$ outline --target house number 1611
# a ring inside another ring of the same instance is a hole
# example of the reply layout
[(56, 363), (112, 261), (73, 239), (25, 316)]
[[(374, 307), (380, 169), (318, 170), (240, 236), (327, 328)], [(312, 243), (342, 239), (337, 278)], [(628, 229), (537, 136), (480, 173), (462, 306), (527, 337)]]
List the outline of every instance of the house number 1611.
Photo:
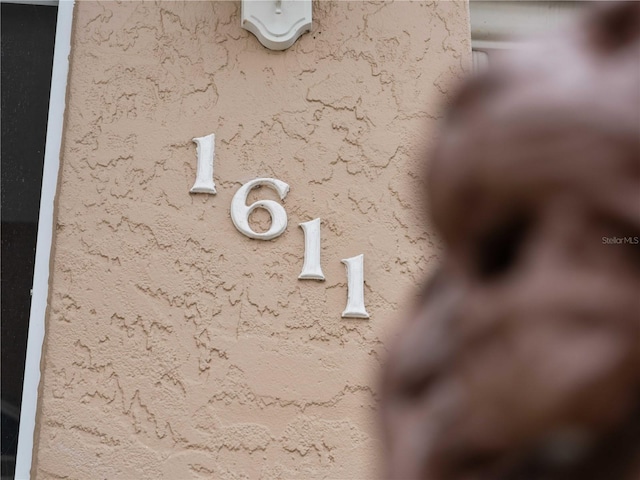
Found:
[[(232, 222), (238, 231), (250, 238), (260, 240), (270, 240), (278, 237), (285, 231), (288, 221), (287, 213), (282, 205), (272, 200), (259, 200), (247, 206), (246, 202), (250, 191), (259, 186), (266, 186), (276, 191), (282, 201), (289, 193), (289, 185), (279, 179), (267, 178), (256, 178), (242, 185), (237, 191), (232, 199), (230, 211)], [(362, 318), (369, 318), (364, 302), (364, 256), (362, 254), (341, 260), (345, 265), (347, 273), (347, 305), (341, 317)], [(215, 135), (211, 134), (193, 139), (197, 146), (197, 169), (195, 183), (189, 192), (198, 193), (216, 194), (214, 179)], [(325, 281), (320, 262), (320, 217), (298, 225), (303, 229), (305, 241), (303, 268), (297, 279)], [(266, 232), (255, 232), (249, 224), (249, 216), (257, 208), (265, 209), (271, 217), (271, 226)]]

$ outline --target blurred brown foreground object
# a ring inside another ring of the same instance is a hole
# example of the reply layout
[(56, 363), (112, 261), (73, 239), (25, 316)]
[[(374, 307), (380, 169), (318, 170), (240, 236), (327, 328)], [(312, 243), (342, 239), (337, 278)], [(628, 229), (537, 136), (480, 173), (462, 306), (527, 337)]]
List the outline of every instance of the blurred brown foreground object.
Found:
[(597, 5), (576, 29), (492, 68), (486, 75), (468, 81), (449, 109), (448, 121), (429, 165), (429, 207), (447, 250), (441, 269), (430, 281), (391, 351), (383, 380), (382, 418), (387, 444), (388, 478), (407, 480), (640, 480), (640, 2)]

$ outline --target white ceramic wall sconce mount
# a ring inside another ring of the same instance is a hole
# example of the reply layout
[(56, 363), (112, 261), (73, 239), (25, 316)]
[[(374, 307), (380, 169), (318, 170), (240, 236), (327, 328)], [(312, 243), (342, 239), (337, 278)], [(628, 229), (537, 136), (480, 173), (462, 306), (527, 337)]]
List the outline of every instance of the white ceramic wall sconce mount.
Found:
[(255, 35), (262, 45), (272, 50), (284, 50), (288, 48), (303, 34), (311, 30), (312, 18), (312, 0), (242, 0), (241, 26)]

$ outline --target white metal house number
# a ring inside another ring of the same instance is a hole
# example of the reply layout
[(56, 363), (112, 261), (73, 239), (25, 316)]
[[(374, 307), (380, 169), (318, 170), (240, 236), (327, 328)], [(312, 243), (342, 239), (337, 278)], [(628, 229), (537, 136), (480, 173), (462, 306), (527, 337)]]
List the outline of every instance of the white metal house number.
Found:
[[(270, 240), (278, 237), (285, 231), (288, 221), (287, 213), (282, 205), (272, 200), (259, 200), (247, 206), (246, 202), (250, 191), (259, 186), (266, 186), (276, 191), (283, 201), (289, 191), (289, 185), (279, 179), (267, 178), (256, 178), (242, 185), (235, 194), (231, 203), (230, 213), (233, 224), (239, 232), (250, 238), (260, 240)], [(364, 301), (364, 254), (341, 260), (346, 265), (348, 290), (346, 307), (341, 317), (360, 318), (369, 318)], [(197, 146), (197, 164), (196, 179), (190, 193), (199, 193), (216, 194), (214, 179), (215, 135), (211, 134), (193, 139)], [(298, 225), (303, 229), (305, 241), (303, 267), (298, 279), (324, 281), (325, 277), (322, 271), (320, 259), (320, 231), (321, 219), (317, 218)], [(258, 207), (267, 210), (271, 218), (271, 226), (266, 232), (258, 233), (249, 226), (249, 216)]]

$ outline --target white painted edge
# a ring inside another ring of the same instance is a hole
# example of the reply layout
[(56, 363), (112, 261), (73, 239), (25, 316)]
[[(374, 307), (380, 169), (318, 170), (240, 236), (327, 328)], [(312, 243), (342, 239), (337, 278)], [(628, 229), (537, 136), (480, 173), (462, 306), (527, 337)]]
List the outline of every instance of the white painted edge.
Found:
[(58, 4), (57, 21), (51, 83), (40, 206), (37, 237), (35, 263), (27, 345), (16, 462), (15, 480), (29, 480), (32, 463), (38, 399), (38, 389), (41, 376), (41, 361), (45, 328), (45, 317), (48, 301), (50, 265), (54, 224), (54, 204), (57, 188), (64, 119), (73, 15), (75, 0), (61, 0)]
[(524, 42), (508, 41), (477, 40), (472, 40), (472, 50), (485, 52), (495, 50), (519, 50), (525, 48), (528, 44)]

